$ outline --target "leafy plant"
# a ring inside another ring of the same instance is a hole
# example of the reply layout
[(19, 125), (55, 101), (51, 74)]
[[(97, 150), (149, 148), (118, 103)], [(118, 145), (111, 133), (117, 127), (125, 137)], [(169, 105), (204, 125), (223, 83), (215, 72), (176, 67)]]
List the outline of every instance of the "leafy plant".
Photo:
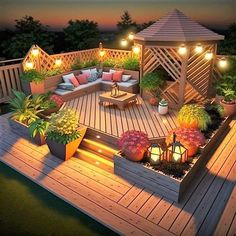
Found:
[(78, 70), (82, 68), (80, 60), (80, 58), (79, 57), (75, 59), (75, 62), (71, 65), (71, 69), (74, 70)]
[(95, 59), (93, 60), (86, 61), (81, 63), (81, 68), (92, 67), (98, 65), (98, 61)]
[[(206, 103), (204, 106), (206, 111), (207, 111), (210, 116), (210, 113), (214, 113), (218, 114), (219, 117), (222, 118), (224, 117), (224, 107), (222, 105), (215, 103)], [(213, 123), (213, 120), (212, 121)]]
[(31, 95), (27, 96), (22, 92), (13, 90), (13, 93), (15, 97), (9, 102), (12, 113), (12, 114), (11, 118), (27, 125), (29, 125), (29, 124), (37, 119), (39, 119), (38, 114), (43, 110), (41, 109), (40, 108), (40, 98), (38, 97), (34, 97), (34, 99), (32, 99)]
[(113, 59), (107, 59), (102, 62), (102, 63), (104, 67), (115, 67), (116, 63), (117, 62)]
[(35, 137), (38, 134), (42, 136), (45, 136), (47, 130), (49, 125), (49, 122), (46, 121), (42, 119), (38, 119), (30, 123), (29, 128), (29, 132), (31, 137)]
[(133, 70), (138, 71), (140, 67), (139, 59), (135, 57), (128, 57), (124, 59), (123, 62), (123, 68), (129, 70)]
[(140, 86), (143, 89), (145, 89), (153, 94), (153, 96), (159, 96), (160, 90), (164, 85), (165, 83), (165, 75), (163, 71), (156, 71), (158, 72), (154, 72), (146, 73), (143, 77), (141, 81)]
[(40, 73), (46, 78), (47, 77), (48, 77), (60, 74), (63, 72), (58, 68), (56, 69), (52, 69), (49, 71), (45, 70)]
[(32, 70), (28, 70), (26, 71), (20, 76), (22, 80), (28, 82), (32, 82), (39, 83), (45, 80), (46, 77), (45, 76), (43, 73), (41, 73), (35, 69), (30, 69)]
[(49, 125), (47, 134), (47, 138), (54, 141), (58, 143), (66, 144), (71, 142), (80, 137), (80, 134), (78, 130), (78, 118), (75, 112), (69, 109), (63, 109), (65, 110), (61, 110), (57, 113), (53, 113), (49, 121)]
[(143, 133), (145, 132), (138, 131), (132, 130), (134, 131), (126, 131), (126, 132), (122, 134), (121, 138), (118, 140), (118, 144), (119, 148), (123, 151), (126, 149), (130, 150), (131, 152), (136, 150), (142, 152), (148, 151), (147, 150), (150, 145), (147, 134)]
[(184, 105), (180, 110), (177, 117), (179, 123), (181, 127), (192, 128), (198, 128), (201, 130), (206, 130), (207, 128), (211, 123), (212, 122), (210, 117), (203, 107), (196, 104), (186, 104), (188, 105)]

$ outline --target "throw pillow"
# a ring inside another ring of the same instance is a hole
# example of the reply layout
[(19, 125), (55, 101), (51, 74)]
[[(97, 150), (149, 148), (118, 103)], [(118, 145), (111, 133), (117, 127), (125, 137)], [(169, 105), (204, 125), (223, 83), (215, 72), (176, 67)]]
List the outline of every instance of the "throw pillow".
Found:
[(88, 82), (92, 82), (97, 80), (98, 78), (98, 73), (92, 73), (90, 77), (88, 78)]
[(122, 77), (123, 71), (117, 71), (113, 73), (113, 81), (117, 82), (121, 82), (122, 81)]
[(126, 82), (131, 79), (131, 75), (122, 75), (122, 81), (125, 82)]
[(113, 69), (110, 69), (109, 72), (111, 73), (115, 73), (117, 71)]
[(74, 78), (70, 78), (70, 82), (75, 86), (73, 87), (78, 87), (80, 85), (77, 79), (75, 78), (77, 77), (72, 77)]
[(93, 69), (90, 69), (91, 74), (97, 74), (97, 69), (95, 68), (91, 68)]
[(59, 90), (60, 89), (72, 91), (74, 90), (74, 85), (70, 83), (62, 83), (58, 84), (58, 86)]
[(79, 84), (87, 84), (88, 83), (88, 79), (86, 74), (81, 74), (77, 76), (76, 75), (77, 81), (78, 79)]
[(86, 74), (88, 79), (89, 76), (90, 78), (91, 73), (90, 69), (84, 69), (86, 70), (81, 70), (82, 75), (83, 74)]
[(112, 79), (113, 73), (105, 72), (103, 72), (102, 75), (102, 80), (107, 81), (112, 81)]
[(72, 78), (76, 76), (72, 73), (69, 74), (65, 75), (62, 76), (63, 81), (66, 83), (70, 83), (70, 78)]

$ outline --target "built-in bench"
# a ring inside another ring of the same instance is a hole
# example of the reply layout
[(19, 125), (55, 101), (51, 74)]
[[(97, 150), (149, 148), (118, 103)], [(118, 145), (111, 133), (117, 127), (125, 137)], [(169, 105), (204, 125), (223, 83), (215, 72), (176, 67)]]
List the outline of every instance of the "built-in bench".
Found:
[[(63, 100), (66, 101), (72, 100), (73, 98), (97, 91), (102, 90), (107, 91), (111, 90), (111, 85), (114, 84), (110, 81), (104, 81), (100, 78), (95, 81), (91, 82), (86, 83), (88, 84), (83, 84), (79, 86), (72, 91), (57, 88), (58, 84), (62, 82), (62, 76), (72, 72), (75, 76), (76, 75), (80, 74), (80, 70), (74, 70), (76, 71), (66, 72), (68, 73), (59, 74), (55, 76), (48, 77), (45, 81), (45, 90), (46, 92), (50, 91), (54, 91), (55, 94), (62, 96)], [(131, 74), (132, 77), (129, 81), (125, 82), (118, 82), (118, 83), (120, 90), (132, 93), (138, 93), (139, 91), (139, 73), (138, 71), (134, 71), (124, 70), (124, 74)]]

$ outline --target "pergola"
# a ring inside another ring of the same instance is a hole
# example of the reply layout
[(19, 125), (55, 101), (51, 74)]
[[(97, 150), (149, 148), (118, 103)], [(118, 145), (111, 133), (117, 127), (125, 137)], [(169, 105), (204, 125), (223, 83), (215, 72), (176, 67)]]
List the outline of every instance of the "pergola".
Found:
[(162, 97), (168, 100), (171, 107), (180, 107), (185, 103), (193, 101), (201, 101), (210, 96), (212, 81), (213, 68), (215, 60), (217, 45), (217, 40), (223, 40), (224, 36), (218, 34), (204, 27), (186, 16), (181, 12), (176, 9), (171, 12), (157, 21), (153, 24), (145, 29), (134, 35), (134, 43), (141, 48), (141, 77), (146, 73), (154, 71), (159, 67), (163, 67), (168, 73), (172, 79), (167, 81), (167, 85), (162, 91)]

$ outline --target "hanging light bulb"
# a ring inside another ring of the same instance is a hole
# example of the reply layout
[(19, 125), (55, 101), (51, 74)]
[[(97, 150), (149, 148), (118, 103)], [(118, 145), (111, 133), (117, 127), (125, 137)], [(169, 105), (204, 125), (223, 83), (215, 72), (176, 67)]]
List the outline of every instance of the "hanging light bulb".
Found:
[(186, 54), (187, 50), (187, 49), (183, 43), (179, 48), (178, 51), (180, 55), (182, 55)]
[(131, 33), (129, 33), (128, 38), (129, 40), (133, 40), (134, 39), (134, 35), (131, 31)]
[(207, 51), (205, 55), (205, 59), (207, 60), (211, 60), (213, 57), (213, 53), (211, 51)]
[(122, 39), (121, 42), (120, 42), (122, 47), (126, 47), (128, 45), (128, 41), (126, 39)]
[(201, 44), (197, 44), (195, 48), (195, 52), (198, 54), (202, 53), (203, 49), (202, 45)]
[(33, 69), (34, 65), (33, 62), (29, 61), (27, 61), (25, 65), (26, 69), (31, 70), (29, 69)]
[(34, 46), (31, 51), (31, 53), (34, 57), (38, 56), (39, 52), (39, 49), (35, 46)]
[(60, 58), (55, 60), (55, 65), (56, 67), (60, 67), (62, 63), (62, 60)]
[(132, 50), (134, 54), (139, 54), (140, 52), (140, 47), (136, 46), (133, 46)]
[(222, 68), (226, 68), (227, 66), (227, 61), (224, 57), (220, 59), (218, 63), (219, 67)]

